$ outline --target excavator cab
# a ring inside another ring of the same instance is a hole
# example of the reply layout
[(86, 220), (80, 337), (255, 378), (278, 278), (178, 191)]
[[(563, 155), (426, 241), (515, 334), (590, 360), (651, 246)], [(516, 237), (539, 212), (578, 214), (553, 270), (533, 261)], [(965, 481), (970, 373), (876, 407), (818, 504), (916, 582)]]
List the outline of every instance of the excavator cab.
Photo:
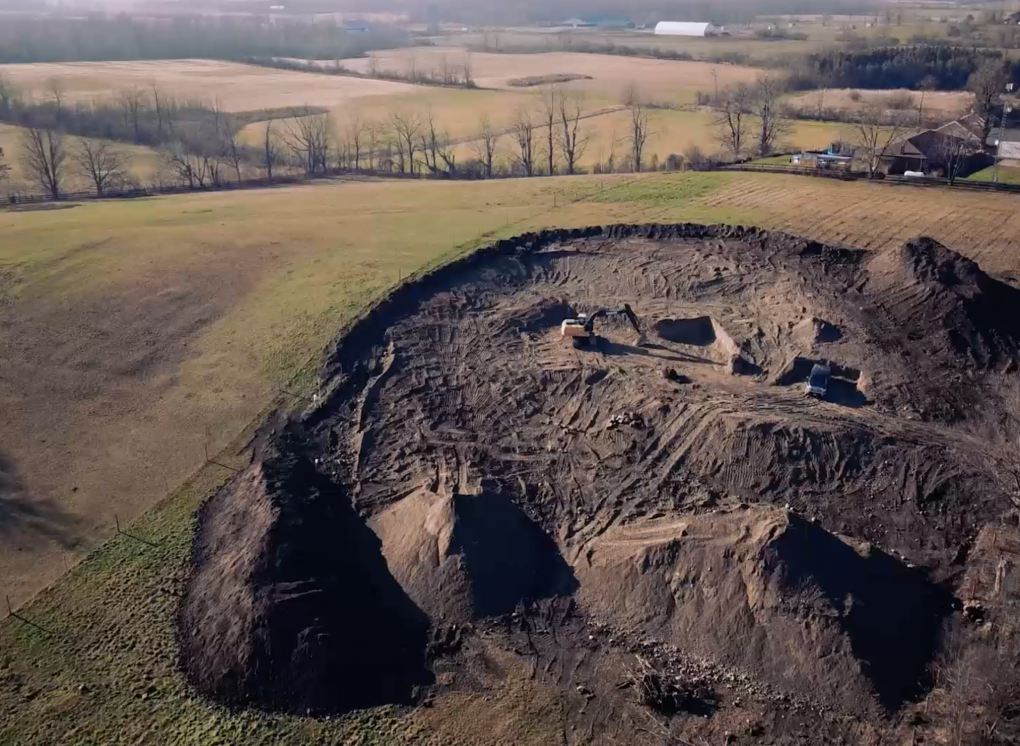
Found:
[(575, 349), (584, 349), (594, 346), (597, 339), (594, 329), (595, 321), (601, 317), (610, 316), (625, 316), (642, 339), (643, 337), (638, 320), (628, 303), (616, 310), (600, 309), (590, 314), (582, 314), (573, 319), (565, 319), (561, 324), (561, 337), (570, 338)]

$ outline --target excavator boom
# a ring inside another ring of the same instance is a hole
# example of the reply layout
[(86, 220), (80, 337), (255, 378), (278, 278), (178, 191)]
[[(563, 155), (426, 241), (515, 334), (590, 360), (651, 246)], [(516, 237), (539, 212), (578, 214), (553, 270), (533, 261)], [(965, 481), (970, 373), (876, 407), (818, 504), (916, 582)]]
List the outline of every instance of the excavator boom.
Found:
[(575, 347), (583, 347), (596, 338), (594, 327), (597, 319), (608, 316), (625, 316), (638, 334), (643, 340), (643, 336), (638, 319), (628, 304), (624, 304), (621, 308), (615, 310), (599, 309), (588, 315), (583, 315), (577, 319), (568, 319), (563, 321), (561, 327), (562, 336), (572, 338)]

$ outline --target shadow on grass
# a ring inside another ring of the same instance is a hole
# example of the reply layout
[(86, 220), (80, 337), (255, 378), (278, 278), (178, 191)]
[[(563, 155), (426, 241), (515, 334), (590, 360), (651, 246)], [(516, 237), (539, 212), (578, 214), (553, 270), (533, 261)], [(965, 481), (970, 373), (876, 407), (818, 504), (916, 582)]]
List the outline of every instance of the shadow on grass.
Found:
[(65, 549), (73, 548), (77, 543), (75, 531), (79, 522), (76, 518), (50, 499), (28, 494), (14, 463), (6, 454), (0, 452), (0, 543), (17, 546), (34, 544), (40, 540), (55, 543)]

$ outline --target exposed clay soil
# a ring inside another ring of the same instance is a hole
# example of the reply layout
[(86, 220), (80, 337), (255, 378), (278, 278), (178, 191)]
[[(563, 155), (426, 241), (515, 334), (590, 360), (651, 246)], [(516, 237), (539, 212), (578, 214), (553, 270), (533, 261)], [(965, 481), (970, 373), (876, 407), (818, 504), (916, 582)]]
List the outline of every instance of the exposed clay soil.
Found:
[[(986, 275), (978, 266), (927, 238), (878, 254), (742, 229), (682, 225), (555, 231), (503, 242), (399, 289), (347, 333), (330, 353), (315, 405), (265, 433), (252, 465), (206, 506), (195, 548), (196, 570), (181, 614), (184, 665), (198, 688), (227, 702), (302, 712), (342, 712), (375, 704), (438, 702), (455, 692), (495, 692), (516, 676), (554, 693), (564, 733), (586, 733), (587, 743), (627, 742), (644, 717), (662, 743), (677, 735), (751, 743), (871, 742), (904, 732), (906, 718), (937, 686), (935, 663), (946, 658), (948, 630), (994, 622), (998, 634), (981, 638), (994, 655), (1015, 644), (1019, 603), (1000, 594), (1017, 586), (1009, 540), (987, 536), (1016, 525), (1020, 292)], [(619, 320), (603, 320), (594, 350), (575, 350), (558, 332), (564, 317), (629, 303), (642, 322), (642, 336)], [(822, 402), (803, 393), (812, 365), (824, 359), (833, 369), (829, 395)], [(500, 662), (508, 654), (527, 662), (525, 675)]]

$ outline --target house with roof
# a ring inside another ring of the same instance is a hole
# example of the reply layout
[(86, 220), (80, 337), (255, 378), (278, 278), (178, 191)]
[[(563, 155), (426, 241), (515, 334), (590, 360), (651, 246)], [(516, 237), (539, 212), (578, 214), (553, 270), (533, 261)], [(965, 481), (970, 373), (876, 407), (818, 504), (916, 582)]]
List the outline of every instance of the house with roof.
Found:
[(934, 131), (961, 138), (979, 145), (982, 137), (984, 133), (985, 119), (977, 114), (971, 114), (939, 127)]
[(966, 176), (989, 165), (993, 160), (981, 139), (980, 134), (974, 131), (976, 122), (965, 118), (932, 130), (926, 130), (892, 143), (881, 156), (880, 171), (890, 175), (901, 175), (907, 172), (942, 175), (951, 168), (956, 176)]

